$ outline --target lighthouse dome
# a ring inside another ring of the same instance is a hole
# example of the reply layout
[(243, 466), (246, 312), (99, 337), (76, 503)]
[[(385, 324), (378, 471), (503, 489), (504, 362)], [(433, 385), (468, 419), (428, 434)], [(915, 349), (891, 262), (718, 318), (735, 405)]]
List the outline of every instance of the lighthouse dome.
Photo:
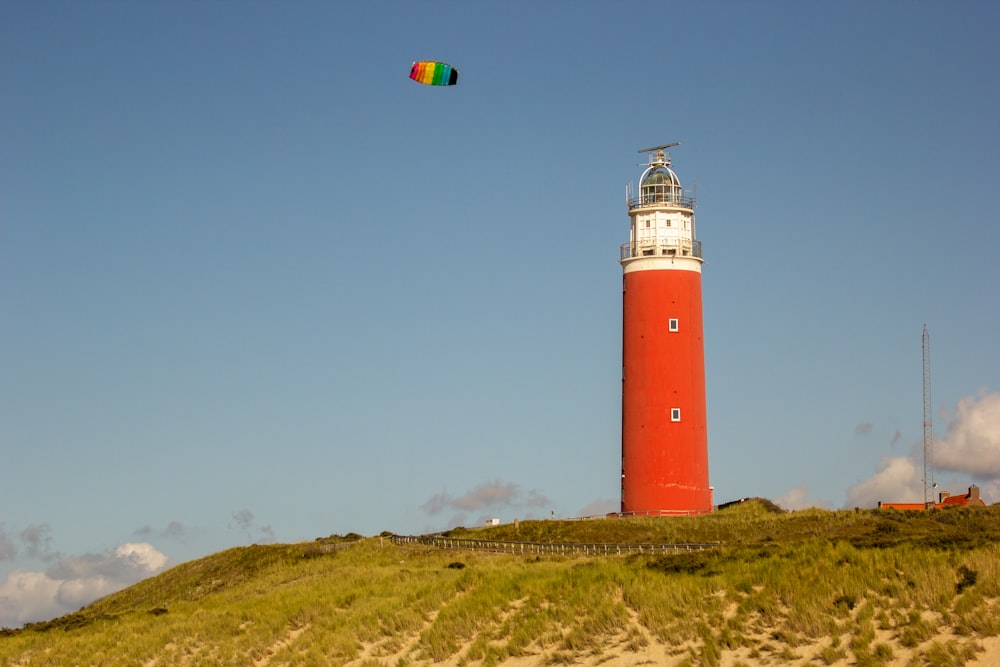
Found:
[(642, 182), (642, 187), (652, 187), (666, 185), (680, 186), (679, 180), (673, 171), (664, 167), (656, 167), (649, 171), (644, 178)]
[(680, 203), (682, 195), (682, 190), (680, 182), (675, 173), (667, 167), (659, 166), (649, 169), (640, 182), (641, 196), (643, 203), (656, 203), (667, 202)]

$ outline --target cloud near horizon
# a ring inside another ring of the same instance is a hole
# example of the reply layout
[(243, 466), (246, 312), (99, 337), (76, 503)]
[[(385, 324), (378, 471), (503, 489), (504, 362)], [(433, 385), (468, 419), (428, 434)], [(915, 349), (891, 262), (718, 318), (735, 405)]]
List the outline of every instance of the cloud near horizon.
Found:
[[(946, 471), (967, 475), (980, 484), (983, 498), (988, 503), (1000, 501), (1000, 406), (1000, 393), (980, 391), (978, 395), (965, 397), (959, 401), (954, 411), (946, 415), (948, 422), (945, 435), (935, 439), (933, 456), (935, 471)], [(921, 442), (909, 456), (883, 457), (878, 463), (874, 475), (848, 489), (846, 507), (875, 507), (879, 501), (904, 502), (923, 502), (923, 450)], [(899, 439), (894, 437), (892, 445)]]
[(905, 456), (891, 457), (885, 456), (876, 465), (876, 472), (872, 477), (849, 488), (847, 492), (846, 508), (859, 507), (869, 508), (877, 506), (879, 501), (904, 502), (923, 502), (922, 464), (918, 464), (914, 456)]
[(0, 583), (0, 627), (19, 627), (29, 622), (44, 621), (76, 610), (97, 599), (113, 593), (161, 571), (168, 563), (168, 557), (148, 543), (125, 543), (110, 552), (61, 558), (56, 564), (43, 572), (17, 569), (8, 574), (6, 580)]
[(456, 512), (449, 523), (453, 526), (460, 525), (465, 522), (468, 512), (488, 512), (499, 513), (500, 510), (539, 507), (547, 506), (550, 502), (547, 497), (535, 490), (522, 493), (519, 486), (513, 483), (504, 483), (498, 480), (481, 484), (471, 491), (457, 497), (444, 492), (436, 494), (419, 507), (429, 515), (437, 515), (446, 510)]
[(809, 486), (802, 484), (791, 489), (785, 494), (775, 499), (774, 502), (783, 509), (790, 511), (812, 508), (821, 508), (828, 509), (832, 508), (832, 503), (821, 499), (809, 498)]

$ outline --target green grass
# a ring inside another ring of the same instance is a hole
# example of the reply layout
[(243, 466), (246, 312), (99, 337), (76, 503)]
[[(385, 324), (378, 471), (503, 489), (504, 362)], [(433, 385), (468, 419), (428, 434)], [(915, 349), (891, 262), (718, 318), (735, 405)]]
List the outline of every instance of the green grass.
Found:
[(512, 658), (536, 656), (539, 664), (602, 663), (618, 650), (640, 660), (655, 642), (681, 663), (702, 665), (737, 664), (831, 664), (842, 659), (861, 665), (879, 665), (910, 655), (912, 664), (959, 665), (977, 653), (979, 639), (999, 635), (1000, 631), (1000, 507), (923, 512), (867, 511), (775, 513), (761, 503), (746, 503), (709, 516), (688, 518), (533, 521), (485, 529), (450, 531), (454, 537), (526, 541), (607, 543), (720, 542), (714, 550), (667, 555), (593, 556), (524, 556), (443, 550), (417, 545), (401, 547), (377, 536), (336, 551), (333, 537), (308, 544), (241, 547), (186, 563), (58, 619), (0, 633), (0, 665), (150, 665), (250, 664), (266, 660), (268, 665), (418, 665), (453, 659), (464, 665), (498, 665)]

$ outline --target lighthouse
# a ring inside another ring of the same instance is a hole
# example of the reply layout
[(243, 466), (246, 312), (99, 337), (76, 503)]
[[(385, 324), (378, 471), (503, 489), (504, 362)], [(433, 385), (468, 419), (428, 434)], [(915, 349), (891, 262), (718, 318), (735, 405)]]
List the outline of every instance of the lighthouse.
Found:
[(620, 262), (623, 269), (622, 410), (621, 512), (625, 515), (663, 516), (711, 513), (713, 501), (708, 472), (707, 428), (701, 278), (703, 260), (702, 247), (696, 236), (693, 194), (683, 189), (666, 150), (677, 143), (640, 150), (648, 155), (648, 165), (641, 174), (637, 195), (631, 185), (625, 190), (630, 224), (629, 241), (621, 246)]

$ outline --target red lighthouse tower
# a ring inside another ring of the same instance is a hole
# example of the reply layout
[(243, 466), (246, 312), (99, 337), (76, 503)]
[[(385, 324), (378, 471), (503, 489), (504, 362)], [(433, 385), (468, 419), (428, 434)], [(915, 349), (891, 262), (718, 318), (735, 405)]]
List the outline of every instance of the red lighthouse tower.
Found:
[(712, 511), (712, 491), (708, 479), (707, 429), (701, 287), (702, 249), (695, 233), (694, 197), (680, 185), (666, 150), (677, 143), (640, 150), (649, 154), (649, 164), (640, 177), (638, 197), (630, 186), (626, 193), (630, 222), (630, 241), (620, 246), (623, 277), (622, 458), (621, 513), (639, 515), (701, 514)]

